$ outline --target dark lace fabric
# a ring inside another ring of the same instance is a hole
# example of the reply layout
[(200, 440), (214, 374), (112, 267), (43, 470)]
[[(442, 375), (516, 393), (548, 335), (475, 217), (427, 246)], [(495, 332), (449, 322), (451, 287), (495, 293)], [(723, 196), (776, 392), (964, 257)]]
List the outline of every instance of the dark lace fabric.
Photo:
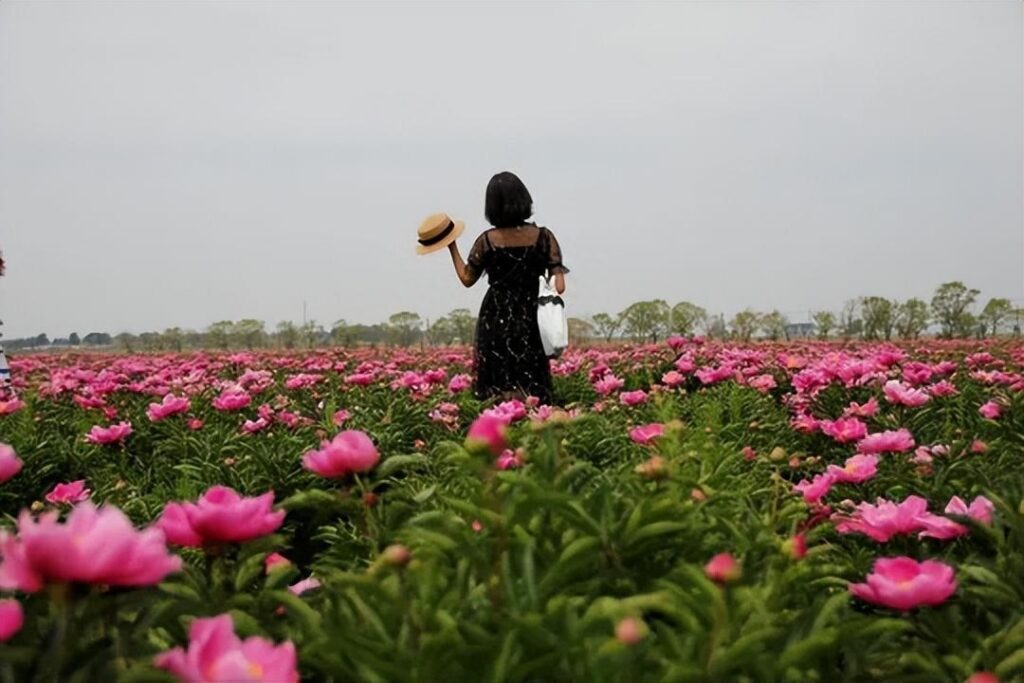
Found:
[(476, 275), (487, 273), (489, 288), (482, 302), (477, 325), (475, 354), (476, 372), (475, 393), (480, 398), (519, 396), (536, 396), (544, 403), (550, 403), (552, 385), (549, 361), (544, 353), (537, 321), (537, 301), (540, 276), (569, 272), (562, 264), (561, 250), (553, 234), (545, 228), (530, 224), (517, 228), (497, 228), (486, 231), (477, 238), (467, 259), (467, 266)]

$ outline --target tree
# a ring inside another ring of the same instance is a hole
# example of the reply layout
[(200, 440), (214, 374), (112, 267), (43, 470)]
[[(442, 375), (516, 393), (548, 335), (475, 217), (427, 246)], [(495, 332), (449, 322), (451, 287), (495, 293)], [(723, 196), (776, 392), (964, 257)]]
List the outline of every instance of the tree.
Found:
[(335, 345), (342, 346), (348, 346), (352, 344), (354, 336), (352, 326), (348, 325), (345, 320), (341, 319), (332, 324), (329, 336), (330, 342)]
[(863, 323), (863, 337), (869, 340), (890, 339), (895, 323), (894, 307), (892, 302), (882, 297), (874, 296), (861, 298), (860, 306)]
[(911, 298), (899, 305), (896, 314), (896, 332), (898, 337), (905, 339), (916, 339), (927, 328), (929, 320), (928, 307), (923, 300), (916, 298)]
[(72, 346), (78, 346), (81, 344), (81, 340), (77, 332), (72, 332), (69, 336), (69, 344)]
[(818, 338), (823, 340), (828, 339), (830, 332), (834, 330), (837, 323), (835, 315), (829, 311), (817, 311), (811, 317), (812, 321), (817, 329), (817, 334)]
[(168, 348), (180, 352), (183, 350), (184, 335), (181, 329), (177, 327), (173, 327), (165, 330), (162, 335), (162, 344)]
[(593, 337), (595, 333), (594, 327), (588, 321), (578, 318), (571, 317), (567, 319), (568, 336), (570, 344), (577, 344)]
[(452, 344), (458, 335), (457, 331), (450, 316), (445, 316), (436, 320), (428, 329), (429, 340), (432, 345), (448, 346)]
[(968, 288), (961, 282), (957, 281), (942, 283), (937, 289), (931, 301), (931, 308), (935, 321), (942, 327), (942, 336), (947, 338), (960, 337), (966, 337), (970, 334), (975, 322), (970, 310), (981, 291)]
[(844, 305), (839, 317), (839, 328), (844, 339), (848, 339), (859, 335), (863, 326), (862, 320), (858, 316), (859, 300), (848, 300)]
[(313, 349), (327, 335), (322, 326), (318, 324), (315, 320), (309, 320), (303, 324), (299, 330), (302, 341), (306, 348)]
[(246, 348), (251, 349), (264, 346), (266, 337), (264, 322), (260, 320), (250, 319), (244, 319), (235, 324), (234, 329), (234, 333), (239, 336), (242, 342)]
[(474, 339), (477, 322), (477, 318), (467, 309), (461, 308), (451, 311), (447, 316), (453, 328), (455, 334), (455, 338), (462, 344), (472, 344)]
[(137, 336), (139, 341), (145, 351), (156, 351), (161, 349), (161, 337), (159, 333), (151, 332), (144, 332)]
[(735, 314), (730, 322), (729, 327), (733, 336), (743, 341), (749, 341), (757, 329), (759, 323), (760, 317), (756, 312), (748, 308)]
[(996, 337), (998, 333), (1000, 325), (1014, 313), (1011, 302), (1005, 298), (991, 298), (986, 304), (979, 317), (979, 321), (985, 326), (986, 333)]
[(229, 349), (231, 340), (235, 332), (235, 325), (232, 321), (224, 320), (210, 324), (207, 329), (207, 342), (210, 346), (224, 350)]
[(703, 327), (704, 334), (711, 339), (725, 339), (728, 335), (728, 329), (723, 314), (709, 316), (705, 321)]
[(392, 332), (394, 342), (401, 346), (406, 347), (412, 345), (418, 337), (422, 326), (422, 322), (420, 316), (414, 312), (403, 311), (390, 316), (388, 322)]
[(695, 333), (698, 328), (704, 324), (707, 318), (707, 311), (701, 307), (687, 301), (683, 301), (675, 305), (671, 310), (671, 332), (680, 334), (686, 336), (690, 336)]
[(606, 313), (600, 313), (592, 316), (592, 323), (596, 331), (606, 342), (610, 342), (622, 325), (623, 321), (621, 316), (614, 317)]
[(772, 341), (776, 341), (782, 338), (788, 338), (786, 331), (786, 327), (788, 323), (787, 319), (777, 309), (771, 312), (760, 316), (758, 322), (762, 332)]
[(628, 334), (632, 335), (635, 341), (640, 342), (648, 339), (652, 342), (656, 342), (660, 335), (667, 329), (669, 308), (665, 300), (654, 300), (633, 303), (620, 316), (623, 321), (623, 327)]
[(278, 341), (284, 348), (289, 349), (295, 348), (299, 340), (299, 330), (293, 322), (289, 321), (280, 321), (276, 328)]
[(131, 333), (123, 332), (115, 336), (113, 340), (120, 344), (127, 353), (132, 353), (135, 345), (136, 339)]
[(101, 346), (110, 345), (112, 341), (111, 335), (106, 333), (90, 332), (83, 339), (83, 344), (91, 346)]

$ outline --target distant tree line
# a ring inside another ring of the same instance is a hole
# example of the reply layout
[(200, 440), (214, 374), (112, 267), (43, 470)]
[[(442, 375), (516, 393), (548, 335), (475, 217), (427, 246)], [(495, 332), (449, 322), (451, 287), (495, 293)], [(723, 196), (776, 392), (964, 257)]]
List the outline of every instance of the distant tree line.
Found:
[(956, 281), (940, 284), (929, 303), (917, 298), (899, 301), (877, 296), (867, 296), (847, 301), (839, 312), (823, 310), (811, 313), (809, 323), (791, 324), (779, 310), (760, 312), (748, 308), (735, 314), (727, 321), (723, 315), (711, 314), (702, 307), (686, 301), (671, 306), (663, 300), (641, 301), (632, 304), (616, 315), (600, 313), (587, 320), (570, 320), (570, 335), (582, 339), (656, 341), (671, 334), (691, 335), (698, 334), (713, 338), (748, 341), (756, 337), (773, 340), (809, 337), (876, 340), (915, 339), (932, 330), (941, 338), (993, 337), (1009, 333), (1019, 336), (1024, 309), (1014, 308), (1009, 299), (992, 297), (979, 312), (975, 310), (979, 291)]
[[(587, 319), (572, 316), (568, 320), (570, 342), (618, 341), (655, 342), (673, 334), (745, 341), (756, 338), (778, 340), (807, 337), (875, 340), (914, 339), (932, 331), (942, 338), (991, 337), (1011, 333), (1019, 336), (1024, 309), (1015, 308), (1007, 298), (992, 298), (979, 310), (975, 309), (980, 292), (956, 281), (940, 284), (929, 303), (915, 297), (902, 302), (877, 296), (866, 296), (847, 301), (839, 311), (818, 311), (810, 313), (810, 322), (792, 324), (780, 311), (760, 312), (747, 308), (727, 319), (686, 300), (671, 306), (662, 299), (635, 302), (617, 314), (599, 313)], [(116, 348), (128, 351), (180, 351), (192, 349), (230, 350), (272, 348), (295, 349), (334, 346), (444, 346), (473, 343), (477, 319), (469, 309), (459, 308), (431, 322), (410, 311), (395, 312), (386, 322), (369, 325), (338, 320), (327, 327), (313, 320), (300, 324), (284, 320), (270, 330), (262, 320), (216, 321), (202, 331), (173, 327), (160, 332), (110, 334), (94, 332), (50, 340), (46, 334), (3, 342), (8, 349), (41, 348)]]

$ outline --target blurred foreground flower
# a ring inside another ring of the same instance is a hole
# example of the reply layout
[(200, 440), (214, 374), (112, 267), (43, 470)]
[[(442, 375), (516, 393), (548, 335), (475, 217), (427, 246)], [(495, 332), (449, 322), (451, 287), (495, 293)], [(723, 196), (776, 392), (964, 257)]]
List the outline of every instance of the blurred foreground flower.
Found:
[(231, 617), (225, 614), (216, 617), (194, 619), (189, 630), (189, 644), (187, 649), (177, 648), (158, 655), (154, 661), (156, 666), (170, 672), (184, 683), (232, 683), (244, 681), (264, 681), (276, 683), (299, 683), (295, 646), (289, 640), (277, 646), (271, 641), (258, 637), (250, 637), (242, 642), (235, 633)]
[(0, 532), (0, 588), (36, 592), (46, 584), (74, 582), (120, 586), (145, 586), (159, 583), (169, 574), (180, 570), (182, 559), (169, 553), (163, 532), (153, 526), (139, 532), (118, 508), (110, 506), (99, 508), (87, 501), (73, 509), (64, 523), (60, 523), (57, 511), (45, 513), (37, 522), (27, 510), (19, 516), (17, 537)]

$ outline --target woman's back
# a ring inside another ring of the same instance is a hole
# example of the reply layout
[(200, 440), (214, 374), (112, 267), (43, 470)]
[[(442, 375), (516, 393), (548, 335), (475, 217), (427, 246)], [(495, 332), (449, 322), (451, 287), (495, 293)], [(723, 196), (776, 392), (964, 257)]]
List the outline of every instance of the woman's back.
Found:
[(469, 266), (479, 272), (486, 272), (491, 287), (537, 292), (538, 277), (557, 270), (564, 271), (561, 262), (561, 253), (557, 241), (548, 229), (531, 224), (516, 228), (491, 228), (479, 236), (469, 255)]

